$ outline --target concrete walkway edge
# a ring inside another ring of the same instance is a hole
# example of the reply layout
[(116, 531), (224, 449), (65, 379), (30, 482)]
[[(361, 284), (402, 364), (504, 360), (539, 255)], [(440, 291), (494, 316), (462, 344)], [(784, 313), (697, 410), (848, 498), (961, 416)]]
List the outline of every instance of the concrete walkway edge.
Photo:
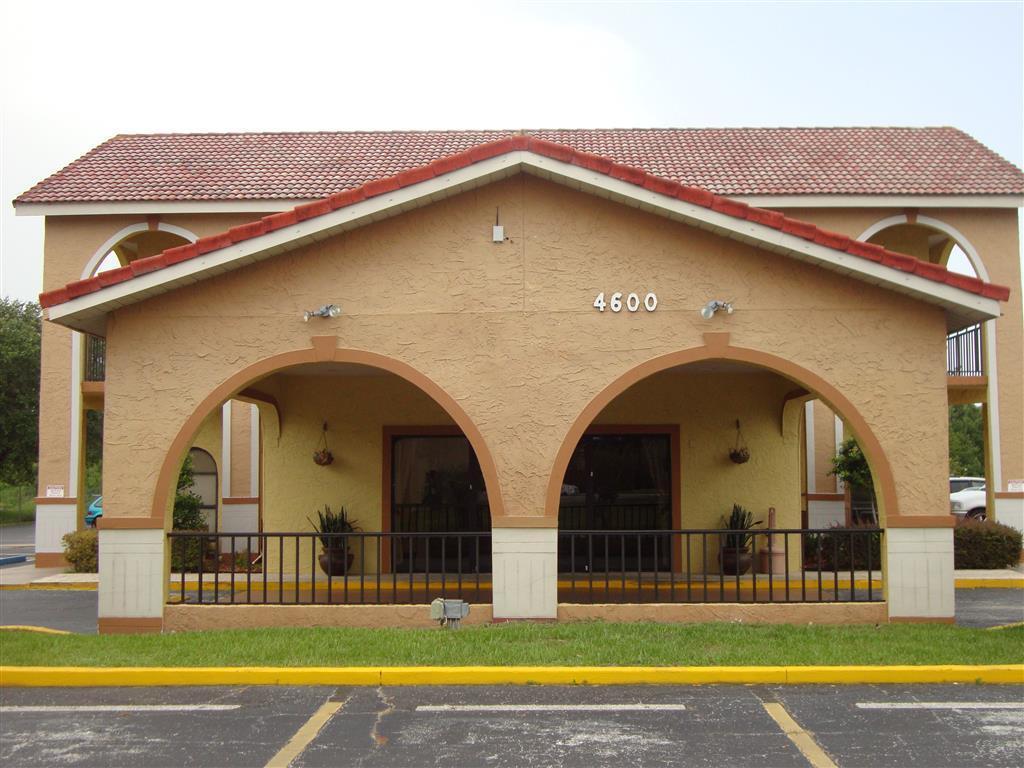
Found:
[(0, 666), (0, 687), (194, 686), (227, 685), (404, 686), (417, 685), (518, 685), (723, 684), (826, 684), (949, 683), (1024, 684), (1024, 664), (1002, 665), (841, 666), (595, 667), (544, 666), (404, 667), (34, 667)]

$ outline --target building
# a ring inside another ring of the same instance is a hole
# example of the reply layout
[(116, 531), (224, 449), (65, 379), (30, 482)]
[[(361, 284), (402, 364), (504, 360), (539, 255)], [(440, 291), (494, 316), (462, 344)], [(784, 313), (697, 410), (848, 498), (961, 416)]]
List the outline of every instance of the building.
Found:
[[(1024, 528), (1024, 383), (1017, 209), (1024, 198), (1022, 172), (956, 129), (850, 129), (602, 130), (117, 136), (18, 197), (17, 214), (45, 216), (45, 285), (37, 546), (40, 565), (59, 559), (61, 534), (82, 524), (83, 412), (102, 408), (104, 512), (100, 528), (100, 631), (278, 624), (397, 623), (426, 620), (420, 604), (442, 594), (474, 603), (471, 620), (584, 617), (782, 621), (953, 620), (952, 519), (948, 511), (948, 404), (981, 401), (986, 413), (990, 508), (998, 519)], [(843, 435), (856, 437), (870, 464), (877, 500), (868, 529), (824, 530), (845, 517), (846, 494), (824, 470)], [(170, 532), (176, 478), (191, 450), (211, 534)], [(345, 506), (361, 530), (319, 543), (310, 521), (322, 505)], [(720, 533), (734, 503), (753, 510), (756, 535)], [(955, 246), (967, 254), (977, 278), (944, 269)], [(325, 448), (334, 462), (312, 461)]]

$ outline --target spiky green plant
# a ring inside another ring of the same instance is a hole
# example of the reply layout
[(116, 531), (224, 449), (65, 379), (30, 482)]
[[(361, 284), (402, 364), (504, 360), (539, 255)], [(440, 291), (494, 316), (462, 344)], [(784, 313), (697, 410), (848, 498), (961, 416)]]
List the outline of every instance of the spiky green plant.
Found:
[(762, 524), (763, 521), (754, 521), (752, 512), (735, 503), (729, 517), (722, 516), (721, 520), (723, 529), (736, 532), (725, 534), (724, 539), (724, 547), (729, 549), (746, 550), (751, 542), (753, 537), (752, 528)]
[(350, 518), (343, 505), (337, 513), (333, 511), (330, 506), (325, 504), (323, 510), (317, 510), (318, 522), (307, 518), (316, 531), (321, 534), (319, 538), (324, 549), (340, 548), (345, 540), (334, 537), (330, 534), (344, 534), (359, 531), (358, 521)]

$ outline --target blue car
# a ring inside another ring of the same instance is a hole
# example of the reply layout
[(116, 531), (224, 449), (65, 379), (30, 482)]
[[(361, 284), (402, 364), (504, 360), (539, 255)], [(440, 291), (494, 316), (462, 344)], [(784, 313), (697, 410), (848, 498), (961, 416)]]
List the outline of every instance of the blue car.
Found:
[(102, 516), (103, 512), (102, 507), (102, 496), (98, 496), (87, 508), (87, 512), (85, 516), (85, 522), (87, 526), (94, 527), (98, 518)]

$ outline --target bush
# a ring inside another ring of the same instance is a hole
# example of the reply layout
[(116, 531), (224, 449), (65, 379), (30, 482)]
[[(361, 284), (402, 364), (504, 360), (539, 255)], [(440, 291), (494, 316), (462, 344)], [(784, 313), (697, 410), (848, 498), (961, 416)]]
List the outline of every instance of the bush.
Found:
[(817, 533), (805, 534), (804, 539), (804, 558), (805, 568), (809, 570), (835, 571), (850, 570), (867, 570), (869, 565), (872, 570), (879, 570), (881, 566), (881, 532), (863, 533), (850, 533), (865, 529), (875, 530), (875, 525), (845, 527), (837, 525)]
[(98, 571), (98, 532), (91, 528), (70, 533), (63, 536), (64, 557), (71, 565), (74, 573), (94, 573)]
[(954, 530), (954, 560), (956, 569), (998, 569), (1014, 566), (1018, 563), (1022, 546), (1022, 533), (1014, 528), (991, 521), (980, 521), (965, 519)]

